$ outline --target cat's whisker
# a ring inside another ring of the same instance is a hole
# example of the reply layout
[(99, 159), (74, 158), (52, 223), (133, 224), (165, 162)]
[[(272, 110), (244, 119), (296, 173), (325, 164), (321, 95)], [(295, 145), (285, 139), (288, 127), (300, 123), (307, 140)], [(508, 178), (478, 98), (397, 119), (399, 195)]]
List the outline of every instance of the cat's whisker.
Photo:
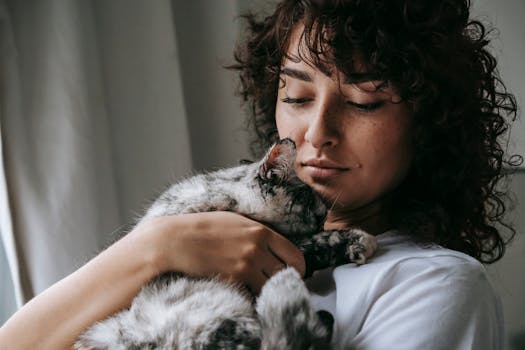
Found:
[(332, 204), (330, 208), (329, 207), (329, 211), (330, 211), (334, 208), (337, 203), (338, 200), (342, 193), (342, 189), (341, 192), (340, 190), (334, 199)]

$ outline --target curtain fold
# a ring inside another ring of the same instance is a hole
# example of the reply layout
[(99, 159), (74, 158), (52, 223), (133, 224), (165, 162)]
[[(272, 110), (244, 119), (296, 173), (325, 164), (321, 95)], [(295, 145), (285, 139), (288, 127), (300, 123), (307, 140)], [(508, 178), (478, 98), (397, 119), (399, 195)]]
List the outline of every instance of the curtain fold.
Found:
[(190, 173), (192, 168), (192, 161), (185, 100), (183, 92), (178, 44), (169, 0), (154, 1), (132, 0), (92, 1), (94, 11), (102, 74), (111, 134), (109, 147), (113, 150), (113, 165), (115, 170), (116, 186), (118, 202), (121, 207), (121, 222), (129, 222), (141, 213), (148, 199), (152, 199), (163, 190), (166, 184)]
[(194, 0), (190, 1), (172, 0), (172, 13), (177, 35), (178, 57), (181, 67), (181, 78), (184, 88), (184, 93), (194, 167), (198, 170), (202, 170), (234, 163), (239, 159), (247, 157), (248, 134), (245, 127), (245, 119), (241, 109), (241, 102), (235, 95), (235, 89), (238, 82), (236, 73), (223, 68), (233, 62), (234, 45), (239, 34), (239, 28), (242, 22), (238, 17), (240, 4), (246, 0)]
[[(233, 43), (237, 33), (237, 1), (196, 0), (189, 6), (186, 2), (166, 0), (0, 0), (0, 126), (5, 182), (0, 178), (0, 229), (19, 306), (80, 266), (125, 231), (148, 203), (172, 182), (191, 174), (195, 165), (200, 169), (232, 164), (247, 155), (246, 135), (240, 131), (244, 127), (239, 101), (234, 95), (235, 78), (221, 67), (231, 61)], [(181, 8), (205, 22), (181, 20)], [(198, 60), (203, 66), (194, 66)]]
[[(5, 174), (4, 148), (2, 139), (0, 139), (0, 239), (0, 243), (9, 248), (5, 250), (5, 255), (8, 268), (3, 270), (8, 270), (11, 275), (14, 289), (13, 293), (18, 307), (22, 305), (23, 301), (23, 296), (18, 259), (18, 255), (15, 246), (16, 246), (11, 215), (10, 205)], [(12, 81), (15, 85), (17, 80), (13, 77), (12, 73), (17, 71), (11, 23), (6, 3), (2, 0), (0, 4), (0, 93), (2, 97), (0, 101), (0, 135), (4, 134), (3, 121), (3, 115), (7, 112), (5, 107), (4, 96), (7, 98), (7, 81)], [(2, 286), (6, 290), (10, 287)]]
[(50, 1), (8, 1), (3, 3), (6, 14), (10, 17), (11, 31), (3, 25), (2, 38), (13, 44), (3, 48), (1, 105), (2, 139), (4, 147), (6, 177), (14, 236), (12, 241), (4, 240), (7, 256), (17, 255), (19, 274), (13, 276), (15, 285), (21, 284), (23, 301), (27, 300), (79, 266), (103, 245), (103, 234), (118, 227), (118, 209), (115, 193), (105, 106), (98, 61), (91, 9), (88, 2)]

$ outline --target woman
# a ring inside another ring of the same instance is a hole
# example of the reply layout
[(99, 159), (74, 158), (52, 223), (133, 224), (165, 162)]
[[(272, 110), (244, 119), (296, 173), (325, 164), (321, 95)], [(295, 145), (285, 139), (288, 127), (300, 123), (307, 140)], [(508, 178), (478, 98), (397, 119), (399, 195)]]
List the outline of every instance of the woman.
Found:
[[(500, 138), (509, 127), (505, 117), (514, 117), (517, 108), (513, 96), (507, 93), (495, 72), (495, 60), (485, 49), (488, 42), (482, 24), (468, 21), (468, 2), (459, 0), (423, 1), (299, 1), (283, 0), (272, 15), (260, 21), (249, 16), (250, 36), (236, 51), (237, 64), (231, 68), (240, 70), (242, 97), (251, 104), (259, 142), (264, 147), (279, 137), (290, 137), (296, 142), (298, 153), (296, 168), (299, 177), (321, 194), (331, 207), (325, 225), (326, 229), (360, 227), (378, 236), (379, 250), (370, 263), (358, 268), (350, 265), (319, 271), (307, 281), (313, 293), (311, 302), (335, 315), (334, 342), (338, 348), (377, 349), (393, 348), (416, 349), (501, 349), (503, 340), (501, 309), (480, 262), (492, 263), (503, 256), (505, 240), (495, 226), (501, 223), (505, 209), (502, 194), (494, 188), (502, 176), (503, 153)], [(258, 292), (269, 276), (289, 264), (304, 274), (304, 258), (290, 242), (261, 224), (232, 213), (214, 212), (159, 218), (132, 231), (93, 260), (28, 303), (0, 329), (0, 348), (21, 349), (67, 349), (88, 325), (128, 306), (142, 285), (163, 271), (177, 271), (196, 276), (217, 276), (244, 284)]]

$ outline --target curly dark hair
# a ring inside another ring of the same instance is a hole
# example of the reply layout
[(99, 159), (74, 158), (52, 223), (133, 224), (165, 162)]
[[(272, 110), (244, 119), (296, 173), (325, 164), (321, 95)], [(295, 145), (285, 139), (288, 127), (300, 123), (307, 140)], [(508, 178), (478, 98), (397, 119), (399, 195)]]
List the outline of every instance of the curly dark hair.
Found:
[(520, 156), (506, 158), (504, 153), (509, 125), (518, 115), (515, 97), (507, 91), (496, 69), (496, 60), (487, 49), (490, 31), (479, 21), (469, 19), (470, 1), (464, 0), (284, 0), (278, 4), (274, 13), (263, 19), (247, 14), (248, 38), (238, 45), (235, 54), (236, 63), (229, 68), (240, 71), (240, 96), (249, 104), (257, 139), (252, 150), (262, 150), (276, 140), (275, 109), (281, 64), (286, 56), (291, 32), (299, 22), (304, 24), (304, 38), (310, 62), (318, 66), (325, 63), (333, 64), (348, 77), (353, 76), (356, 53), (364, 60), (367, 70), (395, 87), (404, 101), (411, 104), (414, 111), (414, 158), (408, 174), (394, 194), (396, 207), (391, 219), (395, 226), (406, 229), (417, 238), (468, 254), (485, 263), (495, 262), (503, 256), (506, 244), (515, 234), (513, 227), (504, 221), (508, 195), (499, 185), (505, 174), (503, 166), (515, 166), (523, 163)]

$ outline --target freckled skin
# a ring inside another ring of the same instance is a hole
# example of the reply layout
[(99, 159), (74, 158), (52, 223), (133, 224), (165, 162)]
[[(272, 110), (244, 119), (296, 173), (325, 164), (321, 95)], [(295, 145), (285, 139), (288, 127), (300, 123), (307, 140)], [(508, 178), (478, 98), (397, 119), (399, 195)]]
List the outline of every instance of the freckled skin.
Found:
[[(295, 76), (280, 74), (285, 83), (279, 90), (276, 106), (276, 120), (279, 136), (293, 139), (297, 146), (297, 159), (296, 170), (300, 179), (311, 186), (326, 199), (330, 202), (337, 200), (328, 218), (352, 217), (352, 212), (366, 207), (396, 187), (406, 175), (412, 158), (411, 139), (411, 108), (406, 102), (394, 103), (400, 100), (393, 88), (388, 85), (374, 92), (374, 86), (381, 82), (367, 82), (356, 84), (346, 84), (342, 75), (328, 76), (310, 64), (303, 61), (295, 62), (284, 60), (282, 67), (306, 73), (311, 81), (305, 81)], [(349, 169), (329, 178), (316, 179), (301, 162), (316, 158), (327, 159), (341, 167)], [(297, 55), (299, 39), (298, 28), (293, 34), (288, 54)], [(378, 102), (382, 104), (376, 109), (364, 110), (355, 105), (370, 105)], [(301, 99), (301, 103), (288, 103), (285, 98)]]

